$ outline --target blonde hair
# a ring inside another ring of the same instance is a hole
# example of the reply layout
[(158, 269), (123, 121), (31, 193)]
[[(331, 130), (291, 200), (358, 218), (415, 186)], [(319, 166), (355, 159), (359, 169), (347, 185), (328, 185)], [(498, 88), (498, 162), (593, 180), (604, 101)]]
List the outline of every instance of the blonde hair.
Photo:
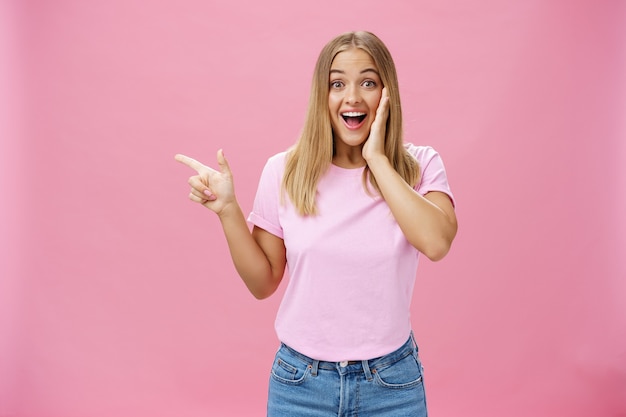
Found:
[[(354, 48), (362, 49), (371, 56), (379, 72), (381, 80), (389, 95), (389, 116), (387, 121), (385, 143), (385, 153), (393, 167), (409, 185), (415, 186), (419, 178), (419, 167), (416, 160), (404, 147), (403, 140), (402, 118), (397, 73), (391, 56), (387, 48), (380, 39), (370, 32), (361, 31), (342, 34), (329, 42), (322, 50), (318, 58), (314, 71), (308, 108), (302, 133), (296, 144), (289, 150), (282, 185), (300, 215), (316, 215), (316, 198), (318, 181), (331, 165), (334, 151), (333, 133), (330, 118), (328, 101), (329, 91), (329, 76), (332, 63), (338, 53)], [(370, 192), (368, 182), (380, 194), (380, 190), (374, 177), (367, 166), (364, 171), (363, 180), (364, 187)]]

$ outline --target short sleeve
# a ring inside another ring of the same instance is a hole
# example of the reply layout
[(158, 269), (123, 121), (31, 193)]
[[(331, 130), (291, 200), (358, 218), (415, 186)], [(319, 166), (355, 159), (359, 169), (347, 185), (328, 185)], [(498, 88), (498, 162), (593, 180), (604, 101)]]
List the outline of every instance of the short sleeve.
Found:
[(420, 166), (421, 173), (419, 183), (415, 188), (422, 196), (433, 191), (443, 192), (449, 196), (453, 205), (455, 205), (455, 200), (450, 188), (442, 158), (436, 150), (428, 146), (416, 146), (411, 144), (407, 144), (406, 148), (417, 160)]
[(282, 228), (280, 224), (279, 213), (282, 176), (284, 171), (285, 153), (281, 153), (269, 158), (262, 172), (253, 205), (253, 210), (249, 215), (247, 221), (257, 226), (280, 238), (284, 238)]

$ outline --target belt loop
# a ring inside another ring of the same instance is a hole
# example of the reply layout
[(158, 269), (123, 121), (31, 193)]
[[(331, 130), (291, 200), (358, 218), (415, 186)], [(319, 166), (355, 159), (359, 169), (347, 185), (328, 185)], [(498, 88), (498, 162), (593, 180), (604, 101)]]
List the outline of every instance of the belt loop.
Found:
[(313, 360), (313, 362), (311, 366), (311, 375), (314, 377), (316, 377), (318, 373), (319, 364), (319, 360)]
[(368, 360), (362, 360), (362, 365), (366, 378), (368, 381), (372, 381), (372, 375), (368, 364)]
[(412, 340), (414, 356), (417, 357), (418, 355), (418, 347), (414, 334), (413, 330), (411, 330), (410, 337), (411, 341)]

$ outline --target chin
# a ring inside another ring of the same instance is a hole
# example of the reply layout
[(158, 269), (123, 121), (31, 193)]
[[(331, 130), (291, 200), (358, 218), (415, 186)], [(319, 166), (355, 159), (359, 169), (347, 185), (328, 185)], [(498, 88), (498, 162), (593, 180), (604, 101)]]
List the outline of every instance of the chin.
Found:
[(354, 147), (361, 146), (364, 144), (367, 139), (367, 135), (363, 137), (347, 137), (339, 138), (340, 141), (346, 145)]

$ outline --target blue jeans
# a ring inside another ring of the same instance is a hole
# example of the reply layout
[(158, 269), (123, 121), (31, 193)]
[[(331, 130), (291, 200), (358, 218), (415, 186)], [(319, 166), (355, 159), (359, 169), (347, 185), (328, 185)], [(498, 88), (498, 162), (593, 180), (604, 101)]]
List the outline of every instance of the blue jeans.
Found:
[(406, 343), (394, 352), (376, 359), (350, 362), (328, 362), (314, 360), (282, 344), (276, 355), (272, 368), (269, 387), (268, 408), (268, 417), (321, 417), (325, 416), (392, 417), (426, 417), (427, 413), (422, 374), (423, 370), (412, 334)]

